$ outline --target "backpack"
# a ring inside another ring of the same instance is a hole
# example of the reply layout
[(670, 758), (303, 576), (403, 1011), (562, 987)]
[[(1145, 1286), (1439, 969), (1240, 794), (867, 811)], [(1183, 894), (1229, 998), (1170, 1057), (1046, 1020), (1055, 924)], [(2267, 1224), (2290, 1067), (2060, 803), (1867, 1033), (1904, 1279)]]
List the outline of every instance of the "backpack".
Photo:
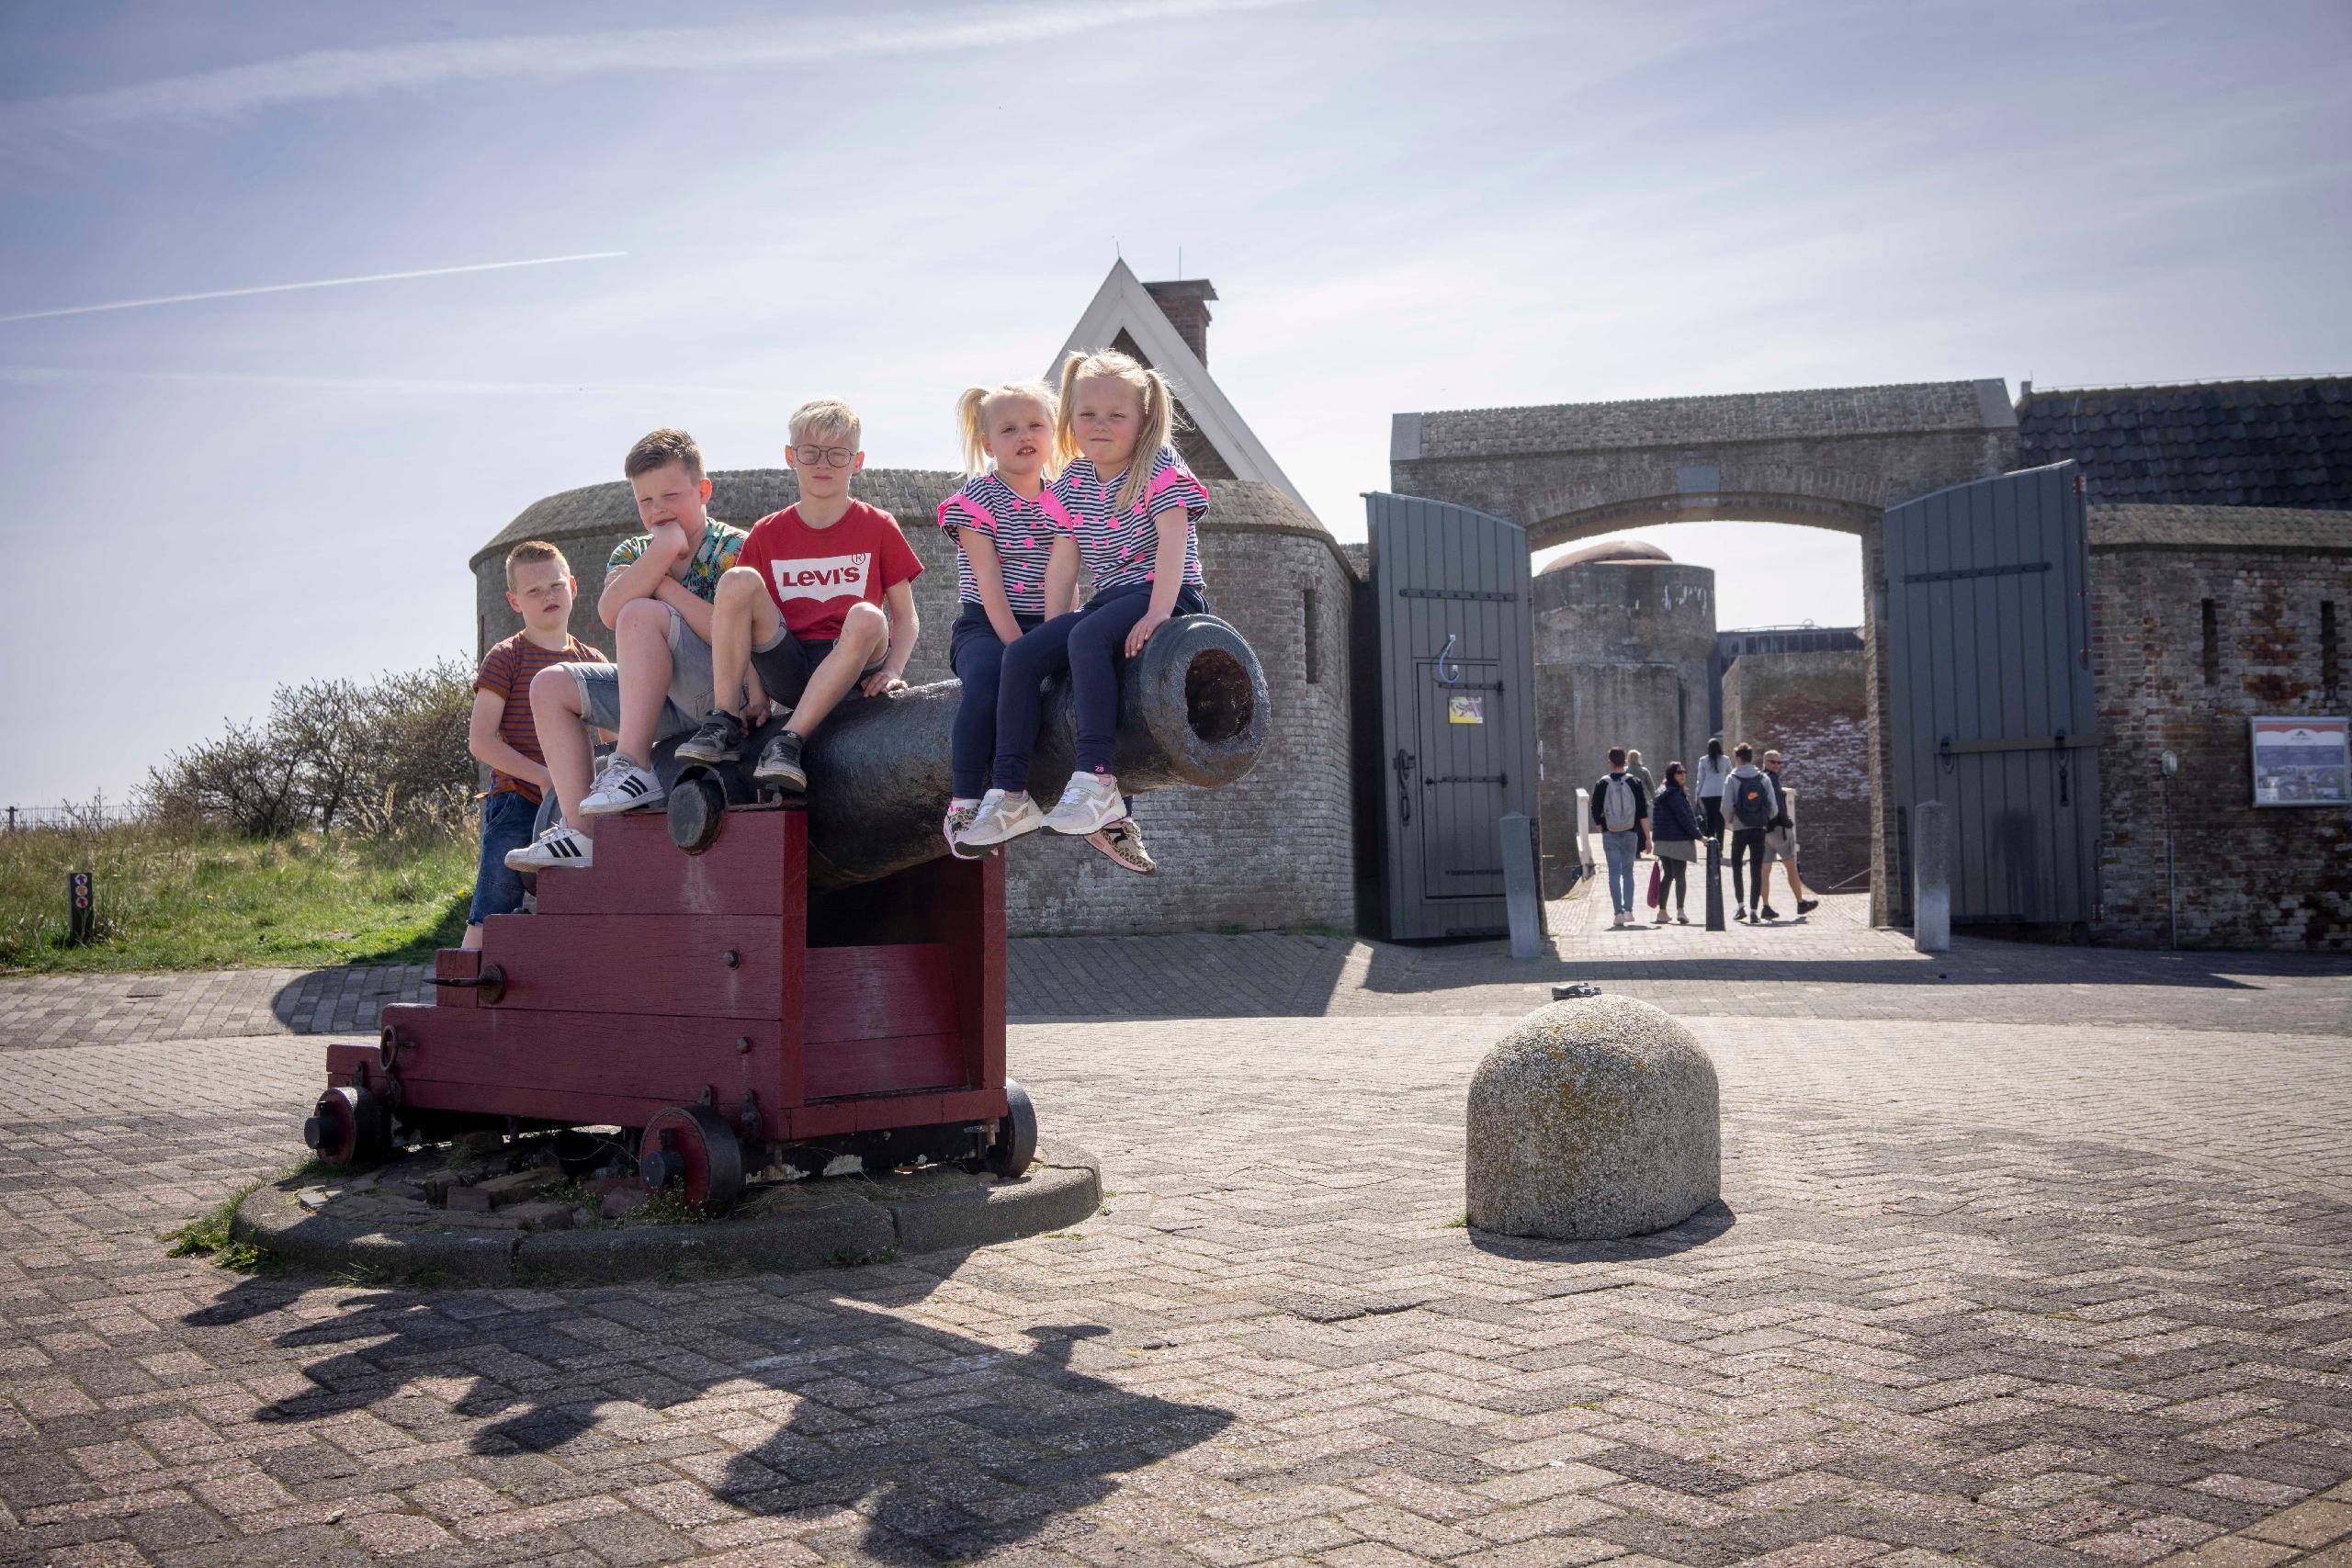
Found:
[(1764, 829), (1770, 825), (1774, 814), (1763, 776), (1759, 773), (1745, 778), (1736, 775), (1728, 780), (1725, 787), (1731, 797), (1731, 815), (1737, 825), (1744, 829)]
[(1604, 782), (1602, 808), (1605, 829), (1611, 832), (1630, 831), (1635, 829), (1634, 787), (1630, 778), (1619, 774)]

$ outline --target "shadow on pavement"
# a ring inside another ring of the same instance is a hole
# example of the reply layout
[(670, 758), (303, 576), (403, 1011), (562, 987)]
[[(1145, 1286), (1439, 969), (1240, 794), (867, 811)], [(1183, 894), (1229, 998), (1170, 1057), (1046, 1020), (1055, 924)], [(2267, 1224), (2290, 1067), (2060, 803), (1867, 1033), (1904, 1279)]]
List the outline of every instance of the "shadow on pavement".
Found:
[[(1511, 1260), (1574, 1264), (1624, 1262), (1659, 1258), (1696, 1249), (1729, 1233), (1737, 1222), (1736, 1213), (1719, 1198), (1674, 1226), (1646, 1235), (1603, 1241), (1558, 1241), (1507, 1235), (1471, 1228), (1466, 1234), (1479, 1251)], [(1619, 1288), (1623, 1281), (1606, 1281), (1597, 1284), (1577, 1282), (1561, 1293), (1578, 1293), (1594, 1289)]]
[[(331, 1353), (301, 1369), (314, 1386), (259, 1411), (263, 1423), (311, 1423), (365, 1410), (432, 1443), (469, 1435), (471, 1454), (564, 1457), (573, 1448), (616, 1488), (675, 1475), (613, 1475), (610, 1450), (654, 1411), (722, 1392), (734, 1427), (781, 1419), (775, 1432), (699, 1478), (722, 1501), (753, 1517), (854, 1509), (863, 1523), (820, 1528), (808, 1539), (830, 1555), (847, 1547), (875, 1561), (922, 1563), (971, 1557), (1030, 1539), (1060, 1517), (1107, 1498), (1122, 1474), (1209, 1439), (1232, 1421), (1228, 1412), (1129, 1393), (1074, 1367), (1080, 1346), (1111, 1331), (1090, 1322), (1024, 1328), (1032, 1348), (1011, 1351), (893, 1314), (940, 1283), (929, 1275), (898, 1270), (891, 1279), (752, 1296), (679, 1291), (574, 1292), (537, 1311), (470, 1314), (481, 1294), (382, 1290), (353, 1300), (334, 1318), (293, 1323), (269, 1341), (286, 1350)], [(292, 1306), (303, 1292), (284, 1281), (246, 1280), (184, 1321), (201, 1327), (244, 1324)], [(407, 1385), (420, 1378), (471, 1379), (471, 1386), (447, 1406)], [(565, 1325), (593, 1325), (594, 1338), (561, 1334)], [(649, 1443), (648, 1468), (668, 1450)]]

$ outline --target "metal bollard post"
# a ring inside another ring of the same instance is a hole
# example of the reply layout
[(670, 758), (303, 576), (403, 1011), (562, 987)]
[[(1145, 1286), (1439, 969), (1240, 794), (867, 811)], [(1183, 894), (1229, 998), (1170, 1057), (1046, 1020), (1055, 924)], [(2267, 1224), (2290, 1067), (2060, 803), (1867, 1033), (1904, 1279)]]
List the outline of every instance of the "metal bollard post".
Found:
[(1721, 843), (1717, 837), (1709, 837), (1706, 848), (1706, 884), (1704, 891), (1705, 930), (1720, 933), (1726, 929), (1721, 882)]
[(1951, 947), (1951, 840), (1949, 809), (1939, 801), (1919, 802), (1911, 812), (1915, 885), (1913, 905), (1915, 948), (1923, 953), (1946, 953)]

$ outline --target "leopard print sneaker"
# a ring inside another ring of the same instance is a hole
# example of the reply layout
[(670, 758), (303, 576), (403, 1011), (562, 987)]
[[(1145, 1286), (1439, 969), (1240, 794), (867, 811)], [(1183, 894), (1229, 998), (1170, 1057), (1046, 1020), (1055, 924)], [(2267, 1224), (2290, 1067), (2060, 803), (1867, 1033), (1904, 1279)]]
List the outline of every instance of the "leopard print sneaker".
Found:
[(1107, 824), (1102, 829), (1086, 836), (1086, 840), (1124, 869), (1141, 874), (1152, 874), (1158, 870), (1157, 864), (1146, 848), (1138, 827), (1130, 816)]

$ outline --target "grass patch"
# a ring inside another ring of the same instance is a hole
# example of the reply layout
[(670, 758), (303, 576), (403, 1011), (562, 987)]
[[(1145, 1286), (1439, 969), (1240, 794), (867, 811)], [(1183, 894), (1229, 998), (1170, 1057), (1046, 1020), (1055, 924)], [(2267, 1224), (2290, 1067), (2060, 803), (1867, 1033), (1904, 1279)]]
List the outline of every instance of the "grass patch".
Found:
[[(0, 834), (0, 971), (55, 973), (424, 962), (460, 940), (478, 858), (472, 837), (427, 832), (384, 838), (300, 833), (270, 840), (134, 823), (95, 829), (44, 829)], [(76, 869), (93, 873), (97, 935), (88, 946), (67, 945), (66, 876)]]
[(222, 1268), (247, 1275), (267, 1267), (275, 1258), (266, 1249), (237, 1239), (233, 1234), (233, 1220), (238, 1208), (246, 1198), (275, 1179), (262, 1176), (242, 1184), (213, 1207), (168, 1234), (167, 1257), (205, 1257)]
[(645, 1203), (625, 1217), (625, 1223), (639, 1224), (698, 1224), (707, 1223), (709, 1217), (701, 1206), (688, 1202), (677, 1188), (664, 1188), (653, 1191)]

